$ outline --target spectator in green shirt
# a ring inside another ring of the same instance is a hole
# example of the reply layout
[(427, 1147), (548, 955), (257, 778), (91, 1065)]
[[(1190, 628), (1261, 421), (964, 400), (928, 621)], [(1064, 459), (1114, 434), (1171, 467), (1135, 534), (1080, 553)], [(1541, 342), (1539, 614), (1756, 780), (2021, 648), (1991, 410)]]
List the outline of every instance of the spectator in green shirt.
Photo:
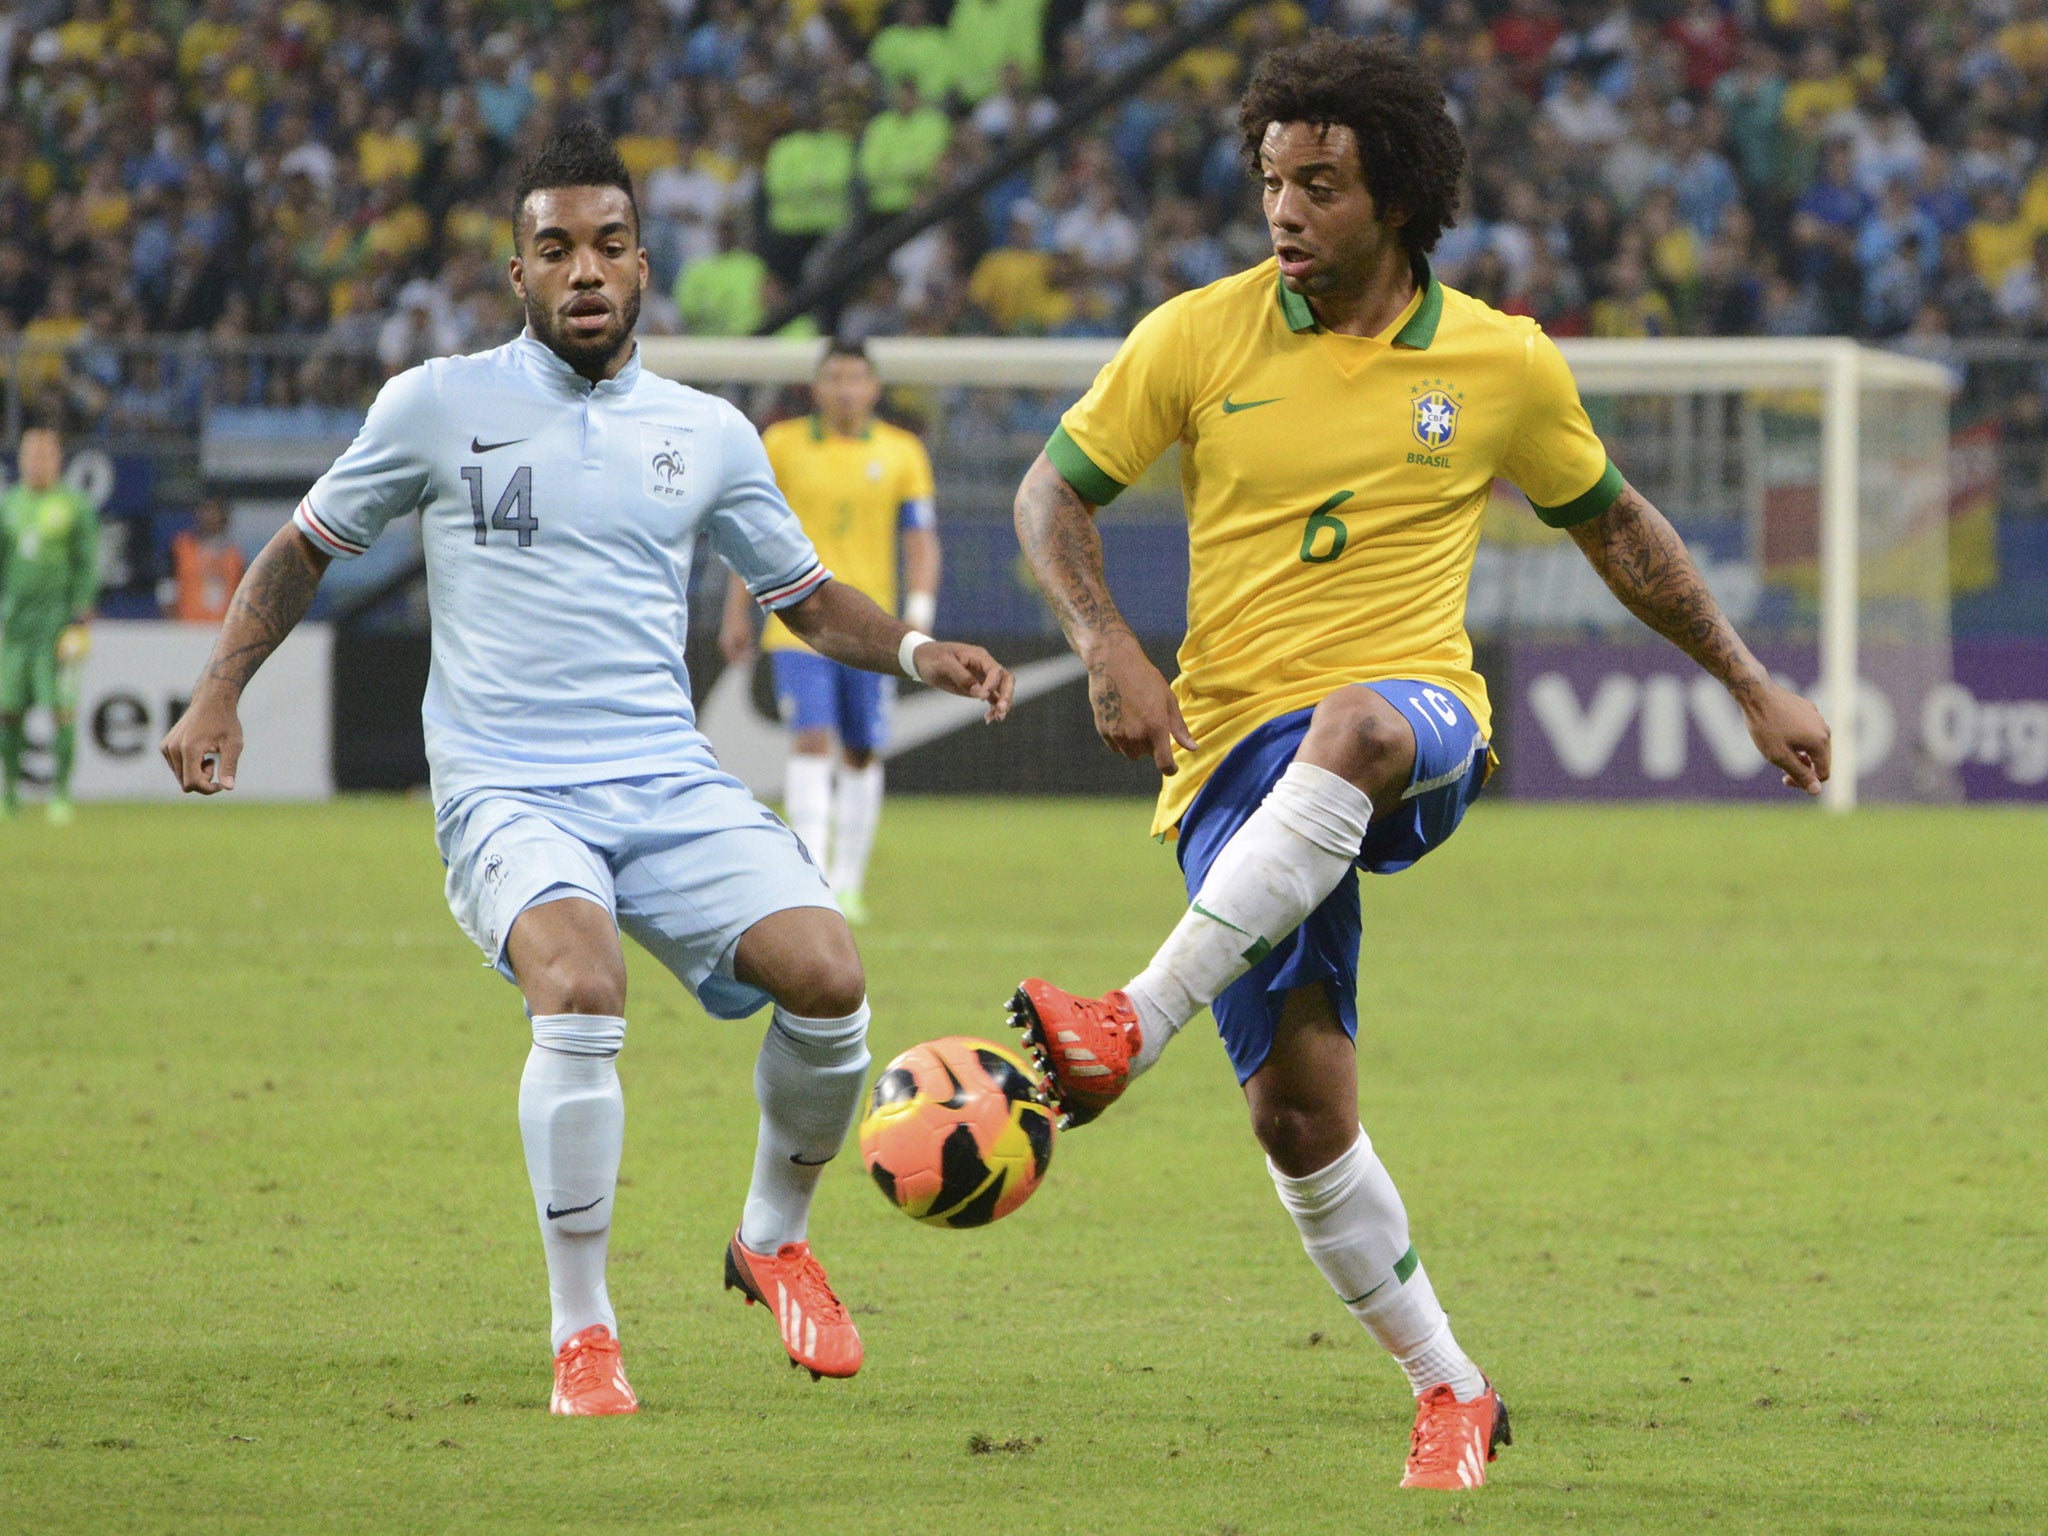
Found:
[(686, 334), (706, 336), (744, 336), (753, 334), (766, 318), (769, 271), (762, 259), (743, 244), (739, 220), (729, 214), (720, 221), (718, 251), (685, 264), (676, 279), (671, 293)]
[(767, 152), (762, 170), (766, 215), (761, 253), (773, 273), (787, 284), (799, 281), (805, 260), (823, 239), (846, 225), (853, 212), (856, 148), (854, 138), (838, 122), (848, 115), (844, 103), (835, 112), (833, 125), (822, 124), (816, 107), (807, 103), (800, 111), (798, 127), (774, 140)]
[(952, 86), (952, 45), (947, 29), (931, 24), (926, 0), (902, 0), (897, 17), (876, 34), (868, 53), (868, 63), (888, 87), (905, 77), (914, 78), (925, 101), (940, 103)]
[(1029, 81), (1037, 81), (1043, 70), (1043, 31), (1047, 0), (957, 0), (948, 24), (954, 71), (953, 84), (961, 99), (974, 104), (1000, 88), (1004, 64), (1015, 62)]
[(894, 107), (873, 117), (863, 134), (858, 157), (860, 175), (866, 187), (868, 208), (877, 215), (893, 215), (904, 211), (924, 192), (934, 169), (950, 145), (952, 126), (943, 112), (922, 102), (915, 77), (905, 75), (897, 84)]
[[(740, 219), (730, 214), (720, 221), (720, 250), (691, 262), (677, 276), (672, 295), (686, 334), (705, 336), (745, 336), (757, 333), (771, 312), (783, 304), (788, 292), (757, 254), (745, 247)], [(809, 314), (797, 315), (774, 334), (784, 337), (814, 337), (820, 332), (815, 321)]]

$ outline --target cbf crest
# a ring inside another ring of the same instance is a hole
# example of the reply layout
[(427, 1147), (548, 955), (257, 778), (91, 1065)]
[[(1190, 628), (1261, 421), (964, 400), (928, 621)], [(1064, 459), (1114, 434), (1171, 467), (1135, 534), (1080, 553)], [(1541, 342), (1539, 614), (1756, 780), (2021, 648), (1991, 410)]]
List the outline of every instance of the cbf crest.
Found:
[(687, 494), (686, 480), (689, 434), (687, 429), (642, 422), (640, 429), (643, 464), (643, 488), (646, 494), (664, 499), (681, 498)]
[(1455, 439), (1461, 407), (1460, 399), (1438, 381), (1433, 381), (1433, 385), (1417, 395), (1413, 402), (1412, 430), (1414, 436), (1425, 448), (1434, 451), (1443, 449)]

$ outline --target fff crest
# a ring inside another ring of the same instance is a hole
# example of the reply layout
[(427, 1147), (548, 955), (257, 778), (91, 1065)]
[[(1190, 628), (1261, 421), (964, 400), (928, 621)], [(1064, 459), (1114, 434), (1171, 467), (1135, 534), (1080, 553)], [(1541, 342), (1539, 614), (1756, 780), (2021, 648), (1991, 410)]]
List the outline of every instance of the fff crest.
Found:
[(1435, 389), (1418, 396), (1413, 403), (1412, 431), (1416, 439), (1429, 449), (1436, 450), (1447, 446), (1455, 437), (1460, 406), (1442, 389)]

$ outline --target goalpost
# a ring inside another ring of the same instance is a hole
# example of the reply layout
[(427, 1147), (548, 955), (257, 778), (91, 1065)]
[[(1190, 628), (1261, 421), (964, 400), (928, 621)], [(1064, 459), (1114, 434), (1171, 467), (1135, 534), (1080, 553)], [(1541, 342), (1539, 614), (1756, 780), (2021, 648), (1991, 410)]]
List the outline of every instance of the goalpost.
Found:
[[(1775, 655), (1814, 655), (1812, 689), (1834, 730), (1834, 770), (1822, 803), (1842, 813), (1864, 794), (1893, 799), (1952, 799), (1954, 781), (1916, 749), (1898, 712), (1949, 680), (1947, 368), (1935, 363), (1829, 338), (1563, 340), (1560, 344), (1615, 461), (1703, 552), (1716, 593), (1773, 667)], [(868, 350), (886, 384), (922, 397), (948, 513), (1006, 523), (1009, 495), (1059, 410), (1084, 390), (1118, 345), (1113, 339), (874, 338)], [(1606, 614), (1595, 600), (1556, 601), (1517, 546), (1530, 519), (1489, 518), (1482, 548), (1493, 596), (1471, 616), (1474, 632), (1567, 639), (1607, 625), (1622, 634), (1618, 604)], [(812, 378), (821, 343), (810, 339), (645, 337), (642, 357), (653, 371), (692, 385), (763, 397)], [(1167, 465), (1115, 504), (1114, 515), (1156, 525), (1179, 517), (1178, 481)]]

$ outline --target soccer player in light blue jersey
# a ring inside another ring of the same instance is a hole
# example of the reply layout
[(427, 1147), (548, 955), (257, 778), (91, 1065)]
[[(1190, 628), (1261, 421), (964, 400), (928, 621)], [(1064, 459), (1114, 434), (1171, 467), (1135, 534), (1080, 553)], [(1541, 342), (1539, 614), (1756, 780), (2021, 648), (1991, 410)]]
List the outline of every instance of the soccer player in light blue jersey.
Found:
[(361, 554), (393, 517), (420, 512), (432, 619), (432, 667), (422, 710), (449, 902), (459, 924), (523, 995), (534, 1037), (519, 1091), (519, 1120), (552, 1289), (555, 1413), (632, 1413), (604, 1263), (623, 1139), (623, 1101), (614, 1062), (624, 1040), (625, 974), (618, 933), (630, 933), (721, 1019), (775, 1005), (754, 1075), (762, 1118), (752, 1184), (725, 1262), (726, 1285), (772, 1307), (790, 1360), (819, 1376), (855, 1374), (861, 1340), (806, 1242), (812, 1191), (852, 1124), (867, 1069), (865, 976), (848, 928), (801, 842), (718, 766), (695, 721), (683, 653), (691, 559), (700, 530), (755, 598), (821, 654), (873, 672), (896, 670), (986, 704), (991, 723), (1008, 713), (1012, 678), (986, 651), (911, 630), (825, 569), (777, 488), (758, 434), (731, 404), (644, 372), (632, 336), (647, 275), (630, 175), (601, 131), (582, 123), (556, 133), (521, 170), (510, 277), (526, 308), (526, 332), (494, 352), (430, 361), (387, 382), (359, 434), (248, 570), (190, 704), (161, 749), (187, 792), (232, 790), (243, 744), (236, 704), (249, 679), (305, 613), (329, 561)]

